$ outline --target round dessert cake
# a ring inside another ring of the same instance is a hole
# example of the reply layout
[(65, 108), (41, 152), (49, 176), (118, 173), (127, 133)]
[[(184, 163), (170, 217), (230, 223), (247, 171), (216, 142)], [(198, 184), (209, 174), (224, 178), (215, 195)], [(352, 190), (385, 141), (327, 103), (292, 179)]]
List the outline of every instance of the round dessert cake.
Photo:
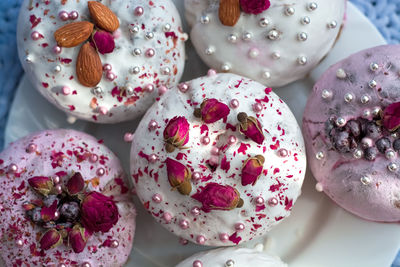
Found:
[(136, 212), (128, 189), (124, 172), (117, 157), (99, 141), (86, 134), (70, 130), (48, 130), (27, 136), (12, 144), (0, 154), (1, 195), (0, 208), (0, 238), (0, 262), (2, 266), (111, 266), (123, 266), (130, 254), (134, 237)]
[(251, 80), (232, 74), (217, 74), (211, 69), (207, 76), (183, 83), (172, 89), (150, 108), (139, 125), (133, 139), (131, 154), (131, 173), (136, 189), (137, 194), (147, 210), (166, 228), (180, 237), (202, 245), (217, 246), (229, 246), (241, 243), (263, 235), (272, 227), (289, 215), (295, 201), (300, 194), (306, 168), (306, 156), (301, 131), (293, 115), (288, 107), (271, 89)]
[(213, 266), (228, 267), (287, 267), (288, 266), (278, 258), (263, 252), (263, 245), (258, 245), (255, 249), (243, 248), (236, 247), (226, 248), (221, 248), (199, 253), (196, 254), (190, 257), (179, 264), (175, 267), (211, 267)]
[(199, 55), (209, 67), (225, 72), (237, 73), (273, 87), (282, 86), (302, 78), (308, 74), (324, 57), (332, 48), (343, 24), (346, 5), (346, 0), (335, 0), (331, 1), (321, 0), (270, 0), (185, 0), (186, 16), (189, 23), (192, 27), (191, 34), (191, 39)]
[(188, 38), (182, 29), (180, 17), (172, 1), (168, 0), (148, 1), (143, 0), (91, 1), (59, 1), (25, 0), (22, 5), (19, 18), (17, 35), (19, 55), (23, 66), (34, 87), (48, 100), (73, 118), (77, 118), (99, 123), (114, 123), (133, 119), (142, 115), (153, 102), (170, 87), (178, 83), (183, 72), (185, 57), (184, 41)]
[(365, 219), (386, 222), (400, 222), (400, 163), (398, 155), (400, 148), (400, 93), (398, 89), (400, 68), (400, 46), (391, 46), (387, 45), (365, 50), (353, 55), (331, 67), (316, 84), (306, 106), (303, 123), (303, 131), (305, 138), (310, 166), (313, 173), (318, 182), (317, 189), (324, 192), (341, 207)]

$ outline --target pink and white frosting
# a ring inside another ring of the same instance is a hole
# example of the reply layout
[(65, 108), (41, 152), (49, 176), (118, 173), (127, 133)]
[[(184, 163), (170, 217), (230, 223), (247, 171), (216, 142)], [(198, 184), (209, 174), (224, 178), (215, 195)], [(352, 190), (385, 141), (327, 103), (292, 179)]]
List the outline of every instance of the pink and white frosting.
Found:
[[(59, 1), (25, 0), (22, 5), (19, 18), (17, 35), (19, 55), (25, 71), (36, 89), (53, 104), (68, 114), (77, 118), (99, 123), (115, 123), (140, 117), (165, 89), (178, 83), (183, 73), (185, 57), (184, 43), (188, 37), (183, 31), (180, 17), (177, 10), (172, 1), (168, 0), (149, 1), (143, 0), (123, 0), (103, 1), (115, 14), (120, 22), (120, 27), (111, 35), (104, 32), (98, 32), (92, 36), (96, 42), (103, 68), (103, 76), (98, 86), (88, 87), (84, 86), (77, 80), (76, 67), (77, 58), (81, 45), (71, 48), (59, 47), (54, 37), (54, 32), (62, 26), (77, 21), (93, 21), (89, 13), (88, 1)], [(104, 47), (98, 45), (104, 43)]]
[(316, 84), (306, 106), (303, 123), (303, 131), (305, 138), (310, 167), (318, 182), (317, 189), (326, 193), (332, 200), (345, 209), (367, 220), (387, 222), (400, 222), (400, 163), (399, 159), (400, 143), (399, 133), (400, 119), (399, 113), (400, 103), (400, 93), (398, 89), (400, 57), (400, 46), (392, 45), (386, 45), (361, 51), (330, 67)]
[(287, 265), (281, 261), (278, 257), (270, 255), (262, 251), (263, 245), (257, 245), (255, 249), (243, 248), (239, 247), (223, 248), (216, 249), (198, 253), (188, 258), (177, 265), (176, 267), (206, 267), (210, 266), (241, 267), (287, 267)]
[(0, 219), (2, 223), (0, 227), (0, 261), (6, 266), (123, 266), (130, 254), (134, 237), (136, 212), (129, 193), (124, 172), (117, 157), (98, 140), (89, 135), (71, 130), (47, 130), (27, 136), (13, 143), (0, 154), (0, 174), (1, 178), (0, 189)]
[(240, 0), (240, 6), (242, 11), (239, 19), (234, 26), (224, 26), (219, 19), (219, 0), (185, 0), (186, 18), (192, 27), (191, 34), (191, 39), (198, 53), (204, 62), (210, 67), (220, 71), (236, 73), (250, 78), (272, 87), (282, 86), (305, 77), (324, 57), (331, 49), (337, 38), (344, 20), (346, 0), (335, 0), (331, 1), (321, 0), (272, 0), (268, 1)]
[(300, 194), (305, 172), (306, 158), (301, 131), (293, 115), (288, 107), (271, 89), (249, 79), (233, 74), (217, 74), (211, 69), (208, 75), (179, 85), (163, 96), (160, 101), (151, 107), (139, 125), (133, 139), (131, 154), (131, 174), (138, 196), (146, 208), (162, 225), (175, 234), (185, 239), (202, 245), (217, 246), (229, 246), (239, 244), (263, 235), (271, 228), (289, 215), (295, 201)]

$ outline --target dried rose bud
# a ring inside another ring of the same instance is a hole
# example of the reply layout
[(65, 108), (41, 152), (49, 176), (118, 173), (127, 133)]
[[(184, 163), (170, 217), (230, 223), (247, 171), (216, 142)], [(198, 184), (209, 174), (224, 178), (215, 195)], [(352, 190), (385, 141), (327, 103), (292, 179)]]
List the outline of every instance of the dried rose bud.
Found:
[(48, 222), (54, 219), (55, 217), (55, 213), (57, 210), (57, 200), (54, 200), (53, 204), (51, 206), (47, 207), (48, 206), (43, 206), (41, 210), (41, 218), (44, 222)]
[(400, 102), (398, 102), (392, 104), (385, 108), (382, 115), (382, 123), (384, 127), (390, 131), (396, 131), (400, 126)]
[(22, 205), (24, 210), (27, 211), (29, 211), (35, 209), (36, 207), (34, 204), (30, 203), (25, 203)]
[(41, 249), (46, 250), (48, 250), (56, 247), (61, 244), (62, 244), (63, 241), (62, 236), (57, 230), (53, 228), (44, 233), (41, 238), (39, 242), (40, 242), (40, 245)]
[(240, 0), (240, 5), (242, 10), (246, 13), (251, 14), (255, 14), (255, 15), (259, 14), (268, 9), (269, 9), (270, 5), (270, 0)]
[(202, 208), (205, 212), (209, 212), (212, 210), (231, 210), (235, 208), (243, 206), (243, 201), (240, 197), (239, 192), (234, 188), (228, 185), (224, 186), (216, 183), (208, 183), (205, 187), (201, 189), (201, 191), (196, 193), (191, 197), (202, 203)]
[(66, 184), (66, 188), (69, 195), (76, 195), (83, 192), (83, 191), (85, 187), (85, 182), (81, 174), (82, 173), (77, 172), (70, 178)]
[(165, 129), (163, 134), (164, 138), (164, 140), (166, 143), (166, 148), (167, 152), (173, 152), (175, 148), (181, 148), (186, 144), (188, 143), (189, 139), (189, 130), (190, 126), (186, 118), (181, 116), (182, 117), (174, 117), (174, 118), (170, 120)]
[(29, 185), (36, 191), (39, 193), (40, 193), (45, 196), (49, 196), (48, 195), (52, 190), (54, 186), (52, 179), (50, 177), (36, 176), (38, 177), (33, 177), (29, 179), (28, 180)]
[(166, 162), (167, 168), (168, 178), (169, 182), (173, 189), (178, 189), (179, 192), (184, 195), (189, 195), (192, 189), (190, 181), (191, 177), (191, 173), (189, 169), (184, 165), (177, 161), (170, 158), (167, 158)]
[(108, 32), (100, 30), (98, 30), (93, 36), (93, 43), (98, 52), (102, 54), (112, 53), (114, 51), (115, 47), (115, 43), (113, 35)]
[(250, 184), (254, 186), (261, 175), (263, 170), (263, 165), (265, 160), (263, 156), (259, 155), (255, 156), (257, 157), (253, 157), (246, 160), (243, 165), (242, 170), (242, 185), (245, 186)]
[(88, 240), (91, 235), (87, 230), (79, 225), (75, 225), (68, 235), (68, 242), (69, 246), (71, 246), (75, 253), (81, 253), (84, 249)]
[(206, 123), (213, 123), (221, 119), (225, 118), (229, 115), (230, 111), (229, 107), (225, 104), (221, 102), (220, 102), (216, 99), (207, 99), (202, 102), (200, 109), (196, 109), (194, 113), (195, 117), (201, 117), (202, 120)]
[(252, 117), (248, 117), (246, 113), (242, 112), (243, 113), (239, 113), (237, 118), (240, 123), (239, 126), (239, 131), (246, 136), (255, 142), (261, 146), (265, 138), (263, 132), (261, 124), (256, 118)]

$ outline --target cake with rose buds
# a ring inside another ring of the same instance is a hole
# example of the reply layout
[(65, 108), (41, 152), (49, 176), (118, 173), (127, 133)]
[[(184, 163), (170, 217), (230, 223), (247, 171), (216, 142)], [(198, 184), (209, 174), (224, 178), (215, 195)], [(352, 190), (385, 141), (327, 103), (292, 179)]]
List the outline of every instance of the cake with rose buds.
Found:
[(117, 157), (99, 141), (86, 134), (70, 130), (48, 130), (30, 135), (15, 142), (0, 154), (0, 174), (1, 178), (0, 189), (0, 221), (0, 261), (2, 266), (118, 266), (123, 266), (130, 253), (134, 236), (136, 212), (126, 182), (126, 177)]
[(191, 39), (198, 53), (204, 62), (210, 67), (225, 72), (237, 73), (273, 87), (282, 86), (305, 77), (325, 56), (332, 48), (339, 34), (343, 24), (346, 5), (346, 0), (299, 0), (295, 1), (289, 0), (185, 0), (186, 17), (192, 28), (191, 33)]
[(326, 193), (332, 200), (345, 209), (367, 220), (386, 222), (400, 222), (400, 164), (398, 152), (400, 151), (400, 93), (398, 89), (400, 58), (400, 46), (389, 45), (368, 49), (355, 54), (332, 66), (321, 78), (316, 84), (306, 106), (303, 123), (303, 130), (306, 142), (309, 161), (311, 169), (318, 182), (317, 189)]
[(178, 83), (183, 73), (185, 57), (184, 43), (188, 37), (183, 31), (179, 14), (171, 0), (148, 1), (144, 0), (90, 1), (57, 1), (25, 0), (22, 5), (19, 18), (17, 35), (19, 56), (26, 73), (33, 85), (43, 96), (60, 109), (69, 114), (69, 121), (74, 122), (77, 118), (99, 123), (114, 123), (133, 119), (142, 115), (152, 103), (170, 87)]
[(182, 262), (175, 267), (206, 267), (210, 266), (233, 267), (255, 267), (253, 266), (262, 267), (287, 267), (287, 265), (281, 261), (278, 257), (272, 256), (264, 252), (263, 251), (263, 245), (259, 244), (253, 249), (236, 247), (226, 248), (221, 248), (203, 252), (195, 254)]
[(263, 235), (271, 228), (289, 215), (295, 201), (300, 194), (305, 172), (306, 156), (301, 131), (293, 115), (286, 104), (268, 88), (254, 81), (232, 74), (217, 74), (211, 69), (208, 75), (180, 85), (172, 89), (157, 103), (150, 108), (141, 122), (134, 136), (131, 152), (131, 174), (137, 194), (147, 210), (166, 228), (182, 238), (202, 245), (219, 246), (229, 246), (241, 243)]

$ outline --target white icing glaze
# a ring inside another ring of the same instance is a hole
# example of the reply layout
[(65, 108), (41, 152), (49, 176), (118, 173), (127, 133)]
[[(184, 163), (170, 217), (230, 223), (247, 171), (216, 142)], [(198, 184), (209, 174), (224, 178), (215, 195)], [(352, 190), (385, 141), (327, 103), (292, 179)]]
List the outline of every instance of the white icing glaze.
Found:
[[(297, 123), (287, 105), (265, 86), (245, 78), (232, 74), (216, 74), (196, 79), (187, 83), (189, 88), (185, 94), (173, 87), (162, 99), (151, 107), (137, 128), (132, 145), (131, 156), (131, 173), (139, 197), (149, 212), (170, 231), (184, 238), (195, 242), (200, 235), (206, 238), (204, 245), (227, 246), (246, 241), (265, 234), (268, 230), (290, 214), (291, 207), (299, 195), (305, 172), (306, 158), (302, 135)], [(192, 196), (209, 182), (235, 187), (244, 201), (244, 207), (228, 211), (214, 210), (208, 213), (201, 211), (197, 216), (191, 213), (192, 208), (197, 207), (201, 208), (202, 204), (189, 196), (184, 196), (172, 189), (168, 181), (165, 161), (168, 156), (190, 167), (192, 172), (200, 172), (205, 179), (197, 181), (192, 180)], [(200, 120), (194, 117), (193, 112), (205, 98), (215, 98), (228, 105), (233, 98), (239, 100), (239, 107), (235, 109), (231, 108), (226, 123), (222, 120), (212, 124), (203, 124)], [(189, 142), (184, 146), (188, 149), (176, 150), (172, 153), (166, 153), (164, 146), (163, 133), (168, 121), (176, 116), (185, 116), (190, 123)], [(238, 124), (237, 118), (238, 112), (245, 112), (250, 116), (257, 116), (262, 125), (265, 138), (263, 145), (258, 145), (238, 132), (234, 127)], [(265, 156), (264, 173), (254, 185), (241, 186), (241, 170), (243, 163), (249, 156), (261, 155)], [(203, 166), (210, 157), (214, 142), (219, 139), (218, 146), (223, 146), (231, 134), (239, 140), (218, 156), (218, 162), (222, 162), (224, 155), (231, 166), (226, 171), (219, 167), (213, 172)], [(142, 155), (156, 154), (159, 160), (155, 163), (149, 163)], [(223, 242), (219, 239), (221, 234), (239, 238), (241, 240)], [(256, 115), (252, 108), (257, 99), (262, 105), (262, 112)], [(258, 196), (265, 200), (265, 207), (257, 207), (255, 201)], [(210, 138), (210, 145), (201, 145), (201, 138), (207, 134)], [(179, 226), (180, 220), (187, 220), (189, 228), (184, 230)], [(277, 206), (269, 206), (267, 203), (270, 198), (278, 198)], [(158, 125), (157, 130), (149, 130), (149, 124), (153, 119)], [(279, 157), (278, 149), (286, 149), (289, 154), (285, 157)], [(155, 194), (160, 194), (163, 200), (158, 204), (152, 199)], [(165, 213), (171, 214), (171, 222), (167, 224), (163, 218)], [(236, 223), (243, 223), (245, 230), (235, 231)], [(208, 131), (203, 130), (207, 125)]]
[(201, 262), (203, 267), (223, 267), (227, 266), (227, 262), (230, 260), (234, 262), (234, 265), (230, 267), (287, 267), (287, 265), (281, 261), (278, 257), (272, 256), (264, 252), (253, 249), (234, 247), (229, 248), (221, 248), (199, 253), (193, 255), (177, 265), (176, 267), (193, 267), (193, 264), (196, 260)]
[[(342, 25), (346, 6), (346, 0), (335, 0), (331, 1), (321, 0), (301, 0), (293, 1), (289, 0), (271, 1), (271, 7), (267, 10), (258, 15), (253, 15), (242, 12), (240, 19), (234, 27), (225, 26), (221, 24), (218, 15), (218, 0), (185, 0), (186, 16), (188, 21), (192, 26), (191, 39), (199, 55), (208, 66), (215, 69), (240, 74), (273, 87), (282, 86), (302, 78), (313, 69), (330, 50), (336, 39)], [(315, 2), (318, 6), (313, 12), (307, 8), (309, 4)], [(285, 14), (286, 8), (294, 8), (294, 15)], [(201, 16), (206, 16), (210, 19), (208, 23), (201, 23)], [(269, 22), (265, 27), (260, 26), (260, 22), (264, 18)], [(251, 35), (251, 39), (247, 41), (242, 39), (247, 32)], [(227, 39), (233, 34), (237, 42), (231, 42)], [(307, 24), (301, 22), (306, 16), (311, 22)], [(303, 38), (307, 37), (305, 41), (299, 41), (299, 33)], [(329, 26), (330, 22), (337, 22), (335, 27)], [(206, 53), (207, 48), (212, 48), (213, 53)], [(271, 33), (271, 39), (267, 37)]]
[[(127, 185), (126, 177), (118, 158), (107, 148), (91, 135), (71, 130), (48, 130), (32, 134), (13, 143), (0, 154), (0, 174), (1, 178), (0, 191), (0, 219), (2, 223), (0, 227), (0, 258), (5, 262), (4, 266), (59, 266), (63, 264), (70, 266), (81, 266), (85, 261), (94, 266), (115, 267), (124, 265), (130, 253), (134, 236), (136, 211), (131, 199)], [(63, 184), (72, 172), (80, 171), (88, 186), (88, 191), (96, 191), (108, 196), (113, 196), (116, 202), (120, 216), (118, 222), (106, 233), (95, 233), (89, 238), (85, 249), (79, 254), (73, 252), (71, 248), (62, 244), (56, 248), (44, 252), (43, 256), (40, 255), (39, 243), (37, 238), (44, 232), (43, 228), (32, 223), (27, 217), (22, 205), (42, 198), (28, 185), (28, 179), (37, 176), (54, 177), (59, 171), (68, 173), (66, 177), (61, 177)], [(109, 239), (119, 241), (118, 248), (102, 246), (103, 242)], [(11, 164), (16, 164), (18, 170), (15, 174), (7, 172)], [(26, 148), (32, 143), (37, 146), (37, 150), (27, 153)], [(98, 160), (93, 163), (87, 155), (96, 155)], [(100, 176), (96, 173), (99, 168), (104, 169), (104, 175)], [(24, 244), (20, 247), (15, 244), (20, 238)], [(58, 153), (62, 153), (62, 157), (52, 158)]]
[[(187, 34), (183, 33), (179, 14), (171, 0), (148, 1), (144, 0), (117, 0), (103, 1), (120, 19), (119, 38), (115, 38), (116, 48), (111, 54), (100, 55), (103, 65), (108, 64), (112, 65), (112, 71), (117, 77), (113, 82), (107, 80), (105, 71), (101, 82), (97, 85), (104, 91), (101, 97), (94, 95), (93, 89), (81, 85), (76, 78), (76, 59), (81, 45), (73, 48), (63, 48), (60, 54), (53, 53), (53, 49), (56, 45), (53, 33), (60, 27), (75, 20), (62, 21), (59, 17), (59, 12), (64, 11), (68, 12), (77, 11), (80, 16), (74, 21), (91, 20), (86, 1), (57, 1), (25, 0), (21, 9), (18, 25), (18, 45), (19, 55), (23, 66), (32, 83), (41, 93), (45, 97), (59, 108), (72, 115), (79, 118), (100, 123), (114, 123), (132, 119), (142, 115), (158, 96), (158, 87), (163, 86), (169, 87), (177, 84), (183, 72), (185, 56), (184, 42), (187, 38)], [(125, 95), (121, 99), (118, 91), (112, 90), (116, 87), (122, 88), (129, 86), (139, 89), (132, 95)], [(33, 32), (39, 32), (44, 37), (35, 41), (30, 37)], [(151, 94), (143, 89), (150, 84), (155, 84), (155, 89)], [(144, 14), (140, 16), (135, 15), (135, 9), (140, 6), (144, 8)], [(146, 51), (152, 47), (155, 51), (155, 57), (146, 57)], [(62, 89), (65, 85), (71, 89), (68, 95), (63, 94)], [(139, 31), (136, 35), (129, 31), (135, 26), (139, 26)], [(136, 47), (141, 50), (141, 56), (134, 56), (133, 52)], [(145, 36), (147, 32), (154, 32), (154, 37), (148, 40)], [(176, 35), (177, 39), (174, 42), (174, 37), (166, 37), (166, 31)], [(135, 74), (131, 71), (135, 67), (139, 67), (139, 73)], [(68, 64), (60, 59), (67, 59), (72, 61)], [(165, 68), (169, 68), (171, 73), (165, 74)], [(33, 7), (29, 9), (31, 1)]]

